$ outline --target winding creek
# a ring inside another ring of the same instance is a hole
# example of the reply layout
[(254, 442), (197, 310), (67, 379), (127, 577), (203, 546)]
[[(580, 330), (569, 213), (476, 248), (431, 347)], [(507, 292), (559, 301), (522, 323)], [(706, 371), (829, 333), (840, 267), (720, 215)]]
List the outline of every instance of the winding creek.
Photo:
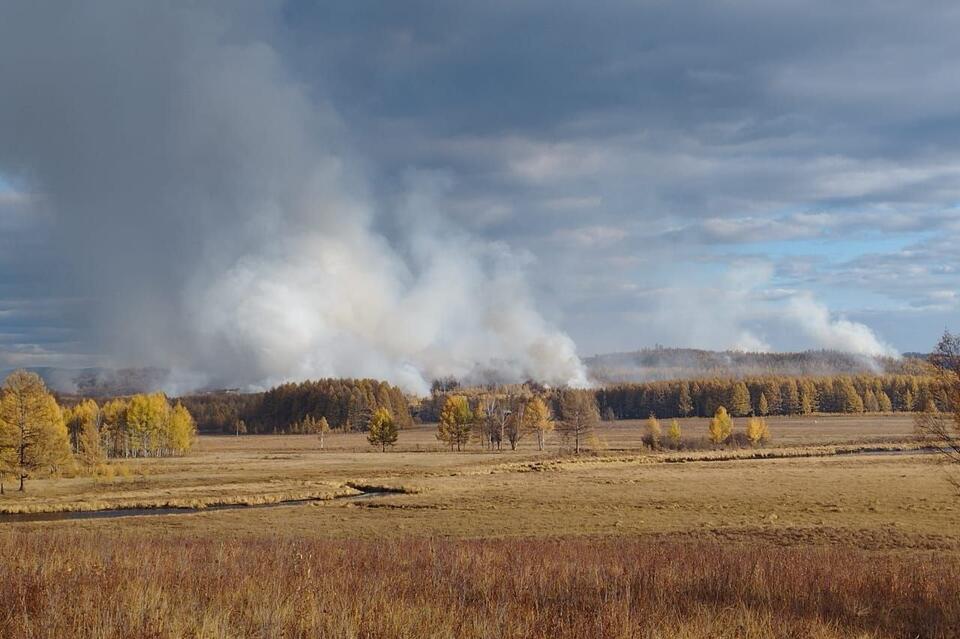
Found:
[(327, 498), (289, 500), (260, 504), (228, 504), (212, 505), (201, 508), (179, 507), (111, 509), (84, 511), (44, 512), (28, 513), (0, 513), (0, 523), (14, 523), (117, 518), (124, 517), (170, 515), (185, 515), (228, 510), (274, 508), (288, 506), (294, 506), (326, 501), (355, 502), (396, 494), (398, 491), (368, 491), (353, 495), (345, 495)]

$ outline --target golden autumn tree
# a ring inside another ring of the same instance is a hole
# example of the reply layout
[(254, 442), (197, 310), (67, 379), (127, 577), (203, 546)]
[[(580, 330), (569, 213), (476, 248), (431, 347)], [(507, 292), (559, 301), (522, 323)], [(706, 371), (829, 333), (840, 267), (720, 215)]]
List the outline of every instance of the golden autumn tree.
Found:
[(710, 441), (716, 445), (724, 443), (729, 439), (732, 433), (732, 420), (725, 407), (721, 406), (717, 408), (714, 416), (711, 420), (709, 425), (708, 434)]
[(23, 492), (26, 479), (41, 469), (56, 469), (71, 462), (71, 451), (68, 432), (63, 420), (62, 412), (39, 376), (19, 369), (5, 379), (0, 400), (0, 463), (3, 467), (1, 473), (10, 473), (19, 478), (19, 490)]
[(679, 449), (681, 444), (682, 438), (681, 428), (677, 419), (672, 419), (667, 432), (667, 437), (673, 447)]
[(653, 450), (659, 449), (662, 433), (662, 428), (660, 422), (652, 412), (648, 418), (645, 425), (647, 442)]
[(101, 437), (101, 411), (96, 402), (90, 399), (86, 399), (74, 407), (64, 411), (64, 418), (73, 443), (75, 452), (80, 463), (89, 468), (103, 462), (105, 458)]
[(170, 412), (169, 417), (166, 421), (166, 430), (163, 437), (163, 448), (174, 454), (181, 455), (188, 451), (193, 445), (196, 439), (197, 433), (196, 423), (190, 413), (179, 401)]
[(324, 449), (325, 441), (325, 437), (326, 433), (330, 431), (330, 426), (328, 421), (325, 416), (321, 416), (320, 420), (317, 422), (317, 426), (316, 431), (319, 441), (321, 449)]
[(549, 408), (540, 396), (534, 396), (527, 401), (523, 416), (525, 428), (535, 434), (537, 439), (538, 450), (543, 451), (545, 438), (546, 434), (554, 429), (554, 424), (551, 417)]
[(382, 451), (385, 452), (387, 446), (393, 446), (396, 442), (398, 438), (398, 426), (388, 409), (381, 407), (375, 410), (369, 422), (369, 428), (367, 439), (370, 444), (376, 446), (380, 446)]
[(769, 429), (766, 420), (762, 417), (751, 417), (748, 421), (746, 429), (746, 436), (751, 445), (756, 447), (769, 439)]
[(455, 395), (447, 398), (441, 411), (437, 435), (437, 439), (460, 451), (470, 438), (474, 419), (467, 398), (461, 395)]

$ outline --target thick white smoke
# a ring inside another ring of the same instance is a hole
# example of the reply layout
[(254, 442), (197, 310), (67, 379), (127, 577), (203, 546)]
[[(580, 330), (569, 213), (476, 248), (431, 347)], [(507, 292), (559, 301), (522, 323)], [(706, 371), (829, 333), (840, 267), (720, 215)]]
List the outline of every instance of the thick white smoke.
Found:
[(821, 348), (837, 350), (872, 357), (884, 356), (899, 357), (897, 350), (880, 340), (870, 328), (863, 324), (843, 318), (832, 319), (829, 310), (824, 304), (818, 302), (809, 295), (799, 295), (789, 299), (787, 316), (797, 328)]
[(351, 157), (349, 139), (334, 110), (295, 81), (269, 43), (270, 20), (265, 14), (233, 15), (165, 3), (103, 2), (61, 6), (14, 2), (0, 11), (0, 171), (13, 174), (36, 190), (57, 220), (55, 241), (74, 267), (70, 274), (80, 295), (89, 299), (91, 341), (127, 363), (161, 365), (196, 375), (209, 384), (261, 385), (286, 379), (322, 376), (373, 376), (424, 392), (431, 377), (446, 375), (512, 381), (532, 378), (552, 384), (586, 385), (587, 378), (570, 339), (539, 315), (516, 257), (504, 246), (469, 237), (430, 207), (429, 189), (412, 180), (406, 206), (394, 211), (380, 210), (368, 191), (362, 164)]

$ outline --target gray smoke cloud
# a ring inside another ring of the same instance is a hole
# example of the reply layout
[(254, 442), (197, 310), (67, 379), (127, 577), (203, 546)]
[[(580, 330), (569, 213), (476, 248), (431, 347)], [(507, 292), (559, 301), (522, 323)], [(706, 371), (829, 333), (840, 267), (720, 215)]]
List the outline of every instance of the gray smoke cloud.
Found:
[(530, 378), (553, 384), (585, 385), (588, 379), (571, 340), (540, 315), (524, 277), (524, 258), (501, 244), (481, 240), (456, 227), (433, 204), (443, 179), (411, 171), (405, 201), (385, 211), (371, 194), (362, 160), (351, 153), (350, 134), (331, 105), (297, 81), (270, 42), (276, 34), (275, 6), (224, 12), (187, 3), (98, 2), (69, 5), (12, 2), (0, 9), (0, 170), (32, 193), (36, 214), (52, 218), (50, 241), (69, 267), (47, 275), (67, 283), (86, 304), (89, 342), (121, 363), (161, 365), (183, 372), (187, 384), (265, 385), (286, 379), (321, 376), (374, 376), (423, 392), (433, 376), (490, 377), (510, 382)]

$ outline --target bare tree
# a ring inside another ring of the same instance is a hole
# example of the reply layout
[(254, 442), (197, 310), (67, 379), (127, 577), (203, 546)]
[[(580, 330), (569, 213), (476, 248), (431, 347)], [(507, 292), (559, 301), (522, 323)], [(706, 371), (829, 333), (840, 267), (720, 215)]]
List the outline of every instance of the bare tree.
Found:
[(598, 424), (600, 419), (598, 407), (593, 393), (587, 391), (565, 390), (561, 398), (561, 407), (562, 417), (557, 429), (566, 438), (572, 438), (574, 442), (574, 450), (576, 454), (580, 453), (582, 443)]
[[(916, 416), (915, 427), (918, 436), (925, 444), (939, 452), (948, 463), (960, 464), (960, 335), (954, 335), (947, 331), (942, 337), (928, 360), (936, 370), (937, 377), (945, 395), (946, 403), (941, 411), (933, 401), (928, 401), (924, 411)], [(960, 489), (960, 480), (952, 479), (953, 483)]]

